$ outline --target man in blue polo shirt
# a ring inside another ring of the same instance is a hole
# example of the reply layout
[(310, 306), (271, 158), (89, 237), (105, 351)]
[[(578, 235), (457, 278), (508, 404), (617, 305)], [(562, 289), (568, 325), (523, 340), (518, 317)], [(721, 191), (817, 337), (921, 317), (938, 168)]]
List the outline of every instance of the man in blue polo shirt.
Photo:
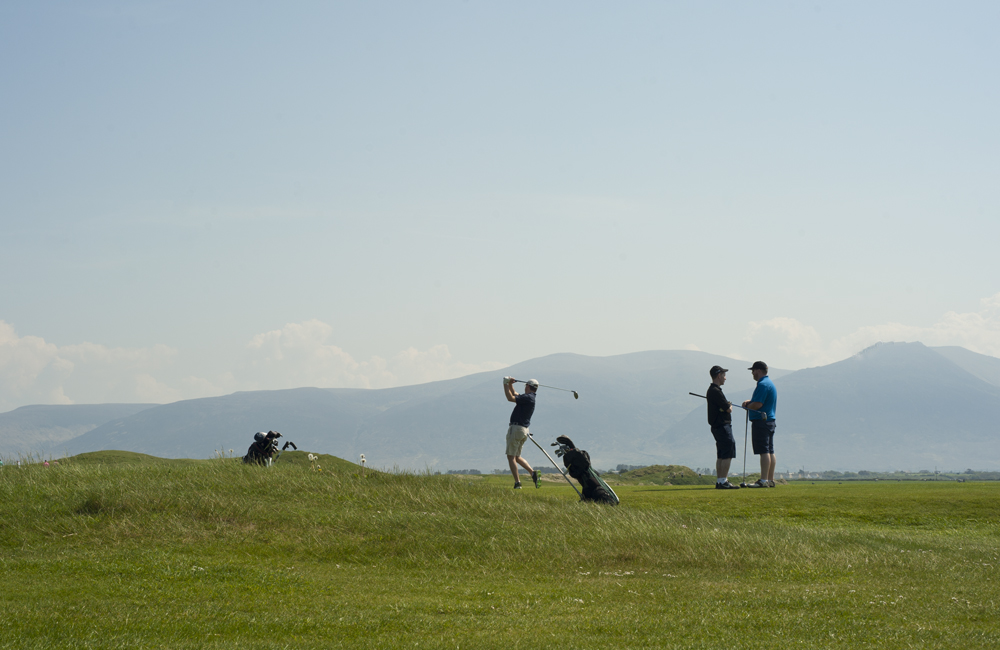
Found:
[(751, 399), (743, 402), (743, 407), (750, 411), (751, 430), (753, 453), (760, 456), (761, 476), (759, 480), (747, 487), (775, 487), (774, 474), (776, 464), (773, 443), (775, 428), (775, 416), (777, 393), (773, 383), (767, 375), (769, 366), (762, 361), (755, 361), (749, 369), (757, 385)]
[(524, 394), (519, 394), (514, 391), (512, 377), (504, 377), (504, 391), (507, 401), (514, 402), (515, 406), (511, 414), (506, 439), (506, 453), (510, 470), (515, 480), (514, 489), (521, 489), (518, 465), (524, 467), (529, 473), (537, 489), (540, 487), (539, 479), (541, 474), (532, 468), (521, 455), (522, 449), (529, 432), (530, 420), (534, 410), (536, 393), (539, 385), (535, 379), (527, 380)]

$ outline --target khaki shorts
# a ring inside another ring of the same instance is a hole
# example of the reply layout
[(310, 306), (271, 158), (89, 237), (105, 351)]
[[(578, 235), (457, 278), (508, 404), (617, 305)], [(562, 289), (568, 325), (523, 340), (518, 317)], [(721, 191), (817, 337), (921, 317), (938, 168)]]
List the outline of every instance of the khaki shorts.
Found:
[(522, 449), (529, 432), (528, 428), (517, 425), (510, 425), (506, 435), (506, 456), (517, 457), (521, 455)]

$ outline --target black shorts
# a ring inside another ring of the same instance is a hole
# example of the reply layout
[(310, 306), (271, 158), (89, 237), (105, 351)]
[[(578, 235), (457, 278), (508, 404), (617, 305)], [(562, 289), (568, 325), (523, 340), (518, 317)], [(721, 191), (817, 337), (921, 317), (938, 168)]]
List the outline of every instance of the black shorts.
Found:
[(716, 442), (717, 454), (717, 459), (731, 459), (736, 457), (736, 444), (733, 436), (731, 424), (729, 423), (710, 428)]
[(753, 455), (770, 454), (774, 454), (773, 438), (775, 431), (775, 420), (753, 420), (751, 423), (751, 435), (753, 451)]

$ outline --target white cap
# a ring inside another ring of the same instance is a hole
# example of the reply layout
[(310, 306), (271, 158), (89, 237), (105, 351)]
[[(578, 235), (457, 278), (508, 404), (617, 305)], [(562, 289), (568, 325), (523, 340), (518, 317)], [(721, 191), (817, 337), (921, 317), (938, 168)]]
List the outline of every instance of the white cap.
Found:
[(536, 388), (539, 387), (539, 382), (535, 379), (529, 379), (526, 383), (526, 385)]

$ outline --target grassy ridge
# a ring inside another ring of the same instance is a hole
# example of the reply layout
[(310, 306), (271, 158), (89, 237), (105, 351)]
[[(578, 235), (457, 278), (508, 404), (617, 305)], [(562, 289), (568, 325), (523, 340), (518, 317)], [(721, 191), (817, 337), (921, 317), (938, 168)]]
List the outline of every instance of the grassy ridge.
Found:
[(717, 491), (709, 487), (619, 486), (620, 508), (581, 504), (567, 485), (513, 491), (504, 477), (425, 476), (364, 472), (349, 463), (322, 460), (323, 472), (308, 471), (308, 460), (286, 454), (290, 462), (267, 469), (222, 459), (194, 464), (66, 464), (0, 470), (0, 546), (2, 553), (0, 647), (416, 647), (720, 647), (756, 641), (815, 648), (998, 647), (997, 564), (1000, 557), (997, 512), (1000, 485), (986, 483), (793, 485), (773, 490)]
[(714, 476), (701, 476), (686, 466), (672, 465), (667, 466), (661, 465), (653, 465), (625, 472), (612, 476), (606, 476), (605, 480), (610, 480), (617, 484), (691, 485), (714, 485), (716, 480)]

